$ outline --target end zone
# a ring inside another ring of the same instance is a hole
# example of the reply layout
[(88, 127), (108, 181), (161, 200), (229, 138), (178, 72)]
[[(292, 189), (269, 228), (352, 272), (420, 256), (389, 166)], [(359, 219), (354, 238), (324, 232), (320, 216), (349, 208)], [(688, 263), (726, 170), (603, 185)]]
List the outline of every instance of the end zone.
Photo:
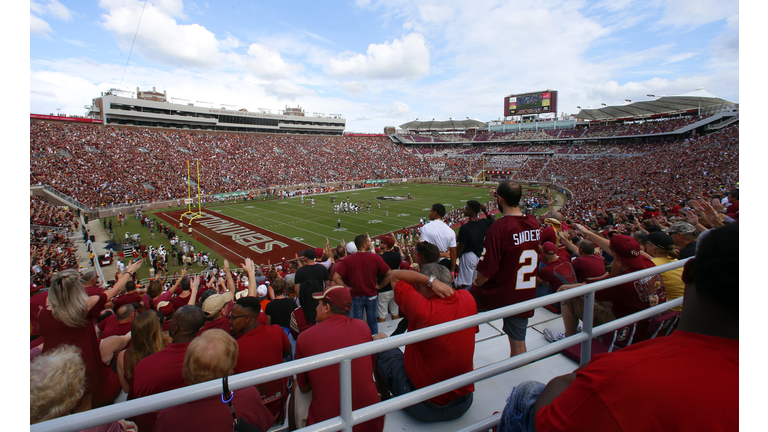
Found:
[[(195, 239), (235, 265), (240, 265), (246, 258), (250, 258), (257, 264), (265, 264), (268, 260), (274, 263), (279, 263), (285, 258), (289, 259), (309, 246), (308, 245), (220, 213), (203, 209), (202, 216), (195, 219), (192, 228)], [(177, 227), (182, 211), (157, 212), (157, 216)]]

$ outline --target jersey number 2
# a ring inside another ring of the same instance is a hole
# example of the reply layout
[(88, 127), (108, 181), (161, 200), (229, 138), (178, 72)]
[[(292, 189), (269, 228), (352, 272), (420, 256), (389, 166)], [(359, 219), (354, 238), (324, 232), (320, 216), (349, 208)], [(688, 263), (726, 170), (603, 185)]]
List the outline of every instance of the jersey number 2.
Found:
[(517, 274), (516, 289), (528, 289), (536, 287), (536, 277), (532, 274), (536, 269), (538, 265), (538, 255), (536, 251), (532, 249), (529, 249), (522, 252), (519, 259), (519, 264), (523, 265), (519, 269)]

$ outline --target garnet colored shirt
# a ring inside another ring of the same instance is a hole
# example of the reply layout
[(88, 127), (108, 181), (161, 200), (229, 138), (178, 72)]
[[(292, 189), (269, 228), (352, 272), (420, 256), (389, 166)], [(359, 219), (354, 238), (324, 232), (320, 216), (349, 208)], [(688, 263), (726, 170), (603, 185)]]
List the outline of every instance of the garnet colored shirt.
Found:
[[(73, 345), (78, 347), (86, 369), (86, 387), (85, 394), (89, 394), (98, 390), (105, 380), (104, 370), (105, 366), (101, 358), (99, 343), (94, 326), (90, 322), (81, 327), (74, 328), (66, 325), (54, 318), (52, 311), (44, 306), (39, 315), (39, 328), (42, 335), (45, 339), (42, 355), (62, 345)], [(107, 300), (106, 294), (102, 292), (99, 296), (98, 302), (90, 309), (86, 318), (88, 320), (98, 316)]]
[(635, 344), (612, 353), (596, 355), (585, 368), (577, 372), (575, 381), (550, 404), (540, 409), (535, 418), (536, 431), (543, 432), (588, 430), (593, 431), (676, 431), (737, 430), (739, 425), (739, 341), (677, 330), (669, 336)]
[(552, 262), (543, 264), (545, 265), (539, 269), (538, 277), (547, 282), (550, 286), (553, 293), (557, 291), (563, 284), (572, 284), (577, 282), (576, 275), (574, 270), (569, 261), (559, 256), (558, 259)]
[(132, 325), (132, 320), (124, 323), (119, 323), (115, 318), (114, 323), (108, 324), (102, 332), (100, 336), (101, 339), (104, 339), (108, 337), (117, 335), (120, 336), (125, 335), (131, 331)]
[(164, 392), (183, 387), (186, 385), (182, 375), (183, 364), (185, 355), (190, 342), (184, 343), (171, 343), (166, 348), (139, 361), (134, 369), (133, 393), (136, 398)]
[[(222, 403), (220, 394), (210, 397), (167, 408), (160, 411), (154, 429), (155, 431), (172, 432), (207, 431), (231, 431), (233, 426), (232, 415), (227, 404)], [(235, 391), (231, 402), (236, 416), (257, 427), (262, 431), (266, 431), (274, 424), (274, 419), (268, 409), (263, 405), (261, 396), (254, 386), (249, 386)]]
[[(283, 362), (284, 353), (291, 353), (291, 345), (286, 335), (278, 325), (260, 325), (254, 329), (242, 335), (237, 341), (239, 348), (237, 363), (234, 369), (236, 375), (237, 374), (279, 364)], [(269, 401), (265, 401), (268, 409), (274, 415), (276, 420), (283, 409), (288, 392), (287, 383), (287, 378), (283, 378), (257, 386), (264, 396), (273, 398)], [(281, 387), (279, 395), (265, 390), (265, 386), (276, 386)]]
[[(303, 332), (296, 345), (295, 358), (299, 359), (371, 341), (370, 329), (364, 321), (335, 314)], [(303, 373), (297, 375), (299, 386), (304, 386), (308, 381), (312, 387), (312, 399), (309, 409), (307, 425), (314, 424), (340, 415), (340, 385), (339, 366), (335, 364)], [(353, 411), (380, 402), (377, 390), (373, 380), (374, 356), (365, 356), (351, 361), (352, 389), (352, 399)], [(384, 415), (354, 427), (354, 432), (383, 431)]]
[[(413, 384), (419, 389), (456, 376), (472, 371), (475, 342), (475, 328), (469, 328), (453, 333), (405, 346), (404, 365), (406, 373)], [(395, 302), (401, 307), (408, 319), (408, 332), (477, 314), (477, 307), (471, 294), (464, 289), (455, 290), (453, 295), (443, 298), (436, 296), (426, 298), (415, 290), (414, 286), (399, 280), (395, 287)], [(443, 405), (474, 391), (474, 383), (430, 399), (434, 404)]]
[(375, 296), (379, 293), (376, 288), (377, 284), (377, 274), (386, 274), (390, 269), (386, 262), (378, 254), (366, 252), (358, 252), (346, 257), (337, 267), (336, 271), (342, 278), (346, 285), (351, 287), (350, 292), (352, 297), (366, 296), (365, 297)]
[[(595, 292), (595, 300), (612, 302), (612, 310), (615, 316), (619, 318), (632, 314), (667, 301), (666, 292), (661, 275), (657, 274)], [(638, 322), (635, 340), (643, 340), (650, 336), (645, 333), (648, 325), (648, 320), (642, 320)], [(626, 274), (656, 266), (651, 260), (643, 257), (643, 267), (631, 269), (622, 270), (621, 274)]]
[[(539, 223), (532, 215), (505, 215), (494, 222), (487, 231), (484, 246), (484, 252), (478, 263), (477, 272), (490, 279), (481, 286), (472, 285), (470, 291), (476, 299), (478, 309), (490, 310), (534, 299), (536, 295), (536, 278), (538, 274), (538, 248), (541, 232)], [(533, 317), (533, 310), (516, 315), (516, 317), (525, 318)]]
[(607, 272), (602, 257), (594, 255), (589, 256), (577, 257), (571, 263), (576, 275), (577, 282), (585, 282), (587, 278), (593, 278), (602, 276)]
[(306, 322), (306, 318), (304, 315), (302, 307), (299, 307), (291, 312), (291, 322), (290, 324), (291, 332), (295, 340), (298, 340), (299, 335), (307, 329), (316, 325), (316, 322), (308, 323)]
[(116, 311), (122, 306), (126, 304), (130, 304), (142, 301), (142, 296), (135, 289), (134, 291), (119, 296), (113, 299), (114, 309)]

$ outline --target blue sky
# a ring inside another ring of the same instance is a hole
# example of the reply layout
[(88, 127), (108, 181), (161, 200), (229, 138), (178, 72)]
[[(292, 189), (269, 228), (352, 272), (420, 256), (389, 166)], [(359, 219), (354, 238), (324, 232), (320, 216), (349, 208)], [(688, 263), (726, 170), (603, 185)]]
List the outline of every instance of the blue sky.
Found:
[(521, 2), (412, 1), (280, 2), (154, 0), (146, 3), (127, 71), (125, 66), (144, 3), (136, 0), (106, 0), (96, 1), (40, 0), (30, 2), (29, 76), (30, 112), (82, 114), (92, 98), (113, 87), (167, 90), (169, 97), (234, 105), (251, 110), (299, 105), (309, 113), (344, 114), (348, 131), (381, 132), (384, 126), (396, 126), (413, 119), (477, 118), (486, 121), (503, 116), (503, 98), (508, 94), (548, 89), (559, 90), (559, 113), (577, 113), (577, 107), (623, 104), (625, 99), (645, 100), (647, 95), (682, 94), (704, 86), (712, 94), (739, 103), (739, 2), (731, 0), (635, 0)]

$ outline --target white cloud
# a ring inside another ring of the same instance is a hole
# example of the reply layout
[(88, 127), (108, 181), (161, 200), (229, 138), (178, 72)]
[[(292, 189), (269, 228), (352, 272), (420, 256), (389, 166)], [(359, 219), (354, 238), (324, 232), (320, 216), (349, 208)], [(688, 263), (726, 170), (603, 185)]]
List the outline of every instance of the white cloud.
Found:
[(441, 7), (430, 5), (419, 5), (419, 11), (422, 21), (429, 22), (437, 24), (450, 20), (453, 16), (453, 9), (446, 7)]
[(380, 44), (370, 44), (365, 55), (346, 52), (330, 60), (326, 67), (326, 71), (329, 75), (340, 78), (347, 77), (361, 77), (375, 79), (417, 79), (428, 75), (430, 71), (430, 53), (423, 35), (416, 33), (410, 33), (402, 38)]
[(662, 65), (666, 65), (675, 63), (687, 60), (699, 54), (695, 52), (685, 52), (687, 53), (682, 53), (670, 56)]
[(250, 45), (247, 53), (249, 57), (247, 61), (248, 69), (257, 76), (264, 79), (276, 79), (289, 77), (294, 73), (303, 69), (302, 65), (292, 65), (287, 63), (281, 56), (279, 52), (259, 43), (255, 43)]
[[(128, 51), (136, 34), (134, 50), (147, 60), (176, 67), (185, 67), (203, 69), (215, 69), (220, 63), (218, 44), (215, 35), (204, 27), (194, 23), (187, 25), (178, 24), (174, 18), (183, 16), (181, 1), (160, 1), (157, 6), (149, 2), (142, 15), (142, 3), (136, 1), (102, 0), (98, 4), (109, 13), (102, 15), (102, 26), (112, 33), (120, 47)], [(138, 33), (136, 31), (140, 15), (142, 17)]]
[(230, 35), (226, 35), (228, 36), (224, 39), (219, 41), (219, 47), (225, 50), (229, 50), (240, 47), (240, 42), (237, 38)]
[(47, 8), (50, 14), (56, 18), (65, 21), (69, 21), (71, 18), (71, 13), (68, 8), (56, 0), (52, 0), (47, 3)]
[(53, 31), (49, 23), (36, 15), (51, 17), (63, 21), (69, 21), (72, 15), (68, 8), (56, 0), (50, 0), (45, 4), (40, 3), (33, 1), (30, 2), (30, 34), (48, 39)]
[(407, 115), (410, 111), (410, 107), (404, 103), (399, 101), (395, 101), (389, 109), (388, 114), (395, 117), (401, 117)]
[(48, 33), (52, 31), (50, 25), (45, 21), (38, 17), (33, 14), (30, 14), (30, 33), (44, 38), (49, 38)]
[(346, 93), (351, 97), (358, 98), (362, 96), (365, 93), (369, 91), (368, 85), (364, 82), (360, 81), (346, 81), (339, 84), (339, 88)]
[(738, 0), (663, 0), (664, 12), (664, 17), (657, 23), (661, 26), (667, 26), (689, 28), (695, 28), (708, 23), (721, 20), (739, 13), (739, 4)]

